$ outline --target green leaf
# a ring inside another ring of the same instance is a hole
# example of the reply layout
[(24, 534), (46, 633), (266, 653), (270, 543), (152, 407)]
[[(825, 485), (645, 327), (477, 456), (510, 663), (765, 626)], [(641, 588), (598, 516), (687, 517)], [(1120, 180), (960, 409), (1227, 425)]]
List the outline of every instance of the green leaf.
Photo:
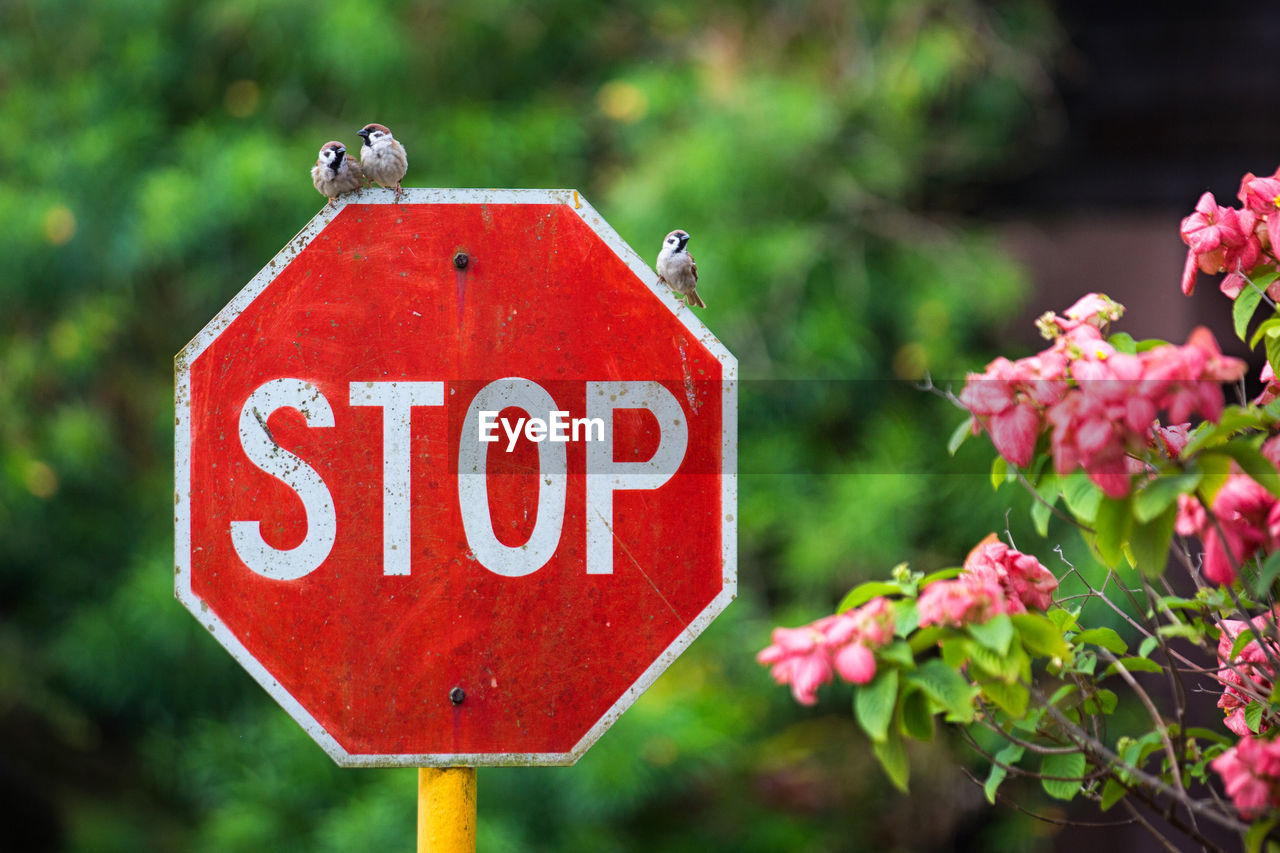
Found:
[(879, 596), (896, 595), (902, 595), (902, 589), (896, 584), (878, 581), (868, 581), (857, 586), (850, 590), (842, 600), (837, 608), (837, 612), (842, 613), (862, 605)]
[(1201, 501), (1206, 507), (1211, 506), (1218, 492), (1225, 483), (1231, 471), (1231, 457), (1224, 454), (1214, 453), (1205, 453), (1196, 458), (1195, 465), (1203, 474), (1201, 482), (1196, 490)]
[[(1161, 673), (1164, 669), (1157, 663), (1147, 658), (1139, 657), (1124, 657), (1117, 662), (1130, 672), (1142, 672)], [(1104, 678), (1119, 671), (1115, 662), (1107, 667), (1103, 675)]]
[(1255, 734), (1259, 733), (1261, 723), (1264, 709), (1262, 703), (1258, 701), (1252, 701), (1244, 708), (1244, 718), (1249, 730)]
[(1123, 547), (1128, 541), (1132, 523), (1131, 503), (1132, 497), (1119, 498), (1104, 497), (1098, 509), (1093, 525), (1096, 532), (1095, 544), (1099, 555), (1105, 564), (1113, 568), (1117, 567), (1123, 555)]
[(1153, 635), (1145, 638), (1139, 646), (1138, 657), (1148, 658), (1152, 652), (1159, 644), (1159, 639)]
[(947, 447), (949, 455), (954, 456), (960, 447), (964, 442), (972, 433), (974, 419), (970, 416), (960, 423), (953, 432), (948, 441)]
[[(1278, 822), (1276, 817), (1271, 819), (1254, 823), (1250, 827), (1244, 838), (1244, 848), (1247, 853), (1262, 853), (1268, 835)], [(1273, 844), (1268, 843), (1266, 847), (1271, 848)]]
[(1280, 571), (1280, 551), (1275, 551), (1270, 554), (1263, 563), (1255, 580), (1253, 588), (1256, 596), (1265, 597)]
[(1099, 627), (1084, 631), (1075, 637), (1074, 641), (1076, 645), (1091, 643), (1106, 649), (1116, 655), (1126, 654), (1128, 649), (1127, 644), (1114, 630), (1108, 627)]
[(1045, 498), (1041, 500), (1033, 500), (1031, 504), (1030, 513), (1034, 528), (1039, 536), (1044, 537), (1048, 536), (1049, 523), (1052, 516), (1052, 507), (1057, 498), (1056, 489), (1055, 494), (1050, 498)]
[(984, 624), (971, 624), (967, 626), (968, 633), (984, 646), (1002, 655), (1007, 654), (1015, 632), (1011, 619), (1005, 614), (998, 614)]
[(930, 626), (919, 630), (912, 634), (908, 640), (909, 647), (913, 654), (918, 654), (934, 646), (945, 633), (945, 629), (938, 626)]
[(904, 736), (923, 741), (931, 740), (934, 734), (934, 719), (928, 698), (924, 693), (907, 687), (899, 704), (900, 714), (900, 730)]
[(1001, 485), (1006, 481), (1009, 471), (1009, 467), (1007, 461), (1001, 456), (997, 456), (992, 464), (990, 475), (990, 480), (994, 490), (998, 490)]
[[(989, 803), (995, 804), (995, 796), (999, 786), (1006, 777), (1008, 772), (1005, 767), (993, 763), (989, 774), (984, 786), (984, 793)], [(1022, 757), (1025, 751), (1024, 747), (1014, 743), (1010, 743), (994, 755), (995, 760), (1003, 765), (1014, 766)]]
[(1246, 287), (1241, 290), (1234, 303), (1232, 312), (1234, 328), (1238, 338), (1243, 341), (1247, 341), (1248, 327), (1256, 309), (1262, 298), (1262, 290), (1252, 287)]
[(973, 664), (981, 669), (983, 673), (969, 673), (977, 681), (985, 680), (986, 676), (993, 677), (1006, 682), (1016, 681), (1019, 674), (1020, 657), (1023, 653), (1020, 648), (1015, 650), (1018, 654), (1002, 655), (975, 641), (969, 641), (964, 645), (968, 652), (968, 658)]
[(1250, 350), (1256, 348), (1261, 341), (1265, 338), (1268, 333), (1277, 328), (1280, 328), (1280, 318), (1273, 317), (1262, 322), (1254, 331), (1249, 341)]
[(1134, 354), (1137, 350), (1137, 344), (1133, 337), (1129, 334), (1124, 332), (1118, 332), (1109, 336), (1107, 340), (1118, 352), (1129, 354)]
[(1276, 367), (1280, 364), (1280, 327), (1268, 328), (1264, 336), (1264, 345), (1267, 358), (1277, 376), (1280, 376), (1280, 368)]
[(1073, 683), (1068, 683), (1059, 687), (1050, 698), (1048, 704), (1055, 706), (1059, 704), (1064, 699), (1079, 691), (1079, 687)]
[(1107, 689), (1098, 689), (1080, 706), (1085, 714), (1100, 714), (1108, 715), (1114, 712), (1118, 702), (1117, 693)]
[(896, 638), (893, 642), (876, 650), (876, 655), (880, 660), (894, 663), (904, 668), (910, 669), (915, 667), (914, 655), (909, 644), (904, 640)]
[(1256, 636), (1252, 629), (1246, 628), (1235, 635), (1230, 651), (1229, 660), (1234, 662), (1238, 660), (1243, 649), (1255, 640)]
[(899, 671), (892, 668), (885, 668), (869, 683), (856, 688), (854, 694), (854, 710), (856, 718), (863, 729), (873, 741), (882, 741), (886, 739), (898, 696)]
[(946, 638), (940, 644), (942, 659), (948, 667), (959, 671), (967, 663), (970, 650), (974, 645), (962, 637), (953, 635)]
[(1127, 789), (1113, 778), (1109, 778), (1103, 788), (1101, 796), (1100, 809), (1105, 812), (1115, 805), (1128, 792)]
[(1077, 471), (1062, 479), (1062, 495), (1067, 507), (1076, 518), (1087, 524), (1092, 524), (1104, 494), (1087, 476), (1083, 471)]
[(939, 580), (946, 580), (953, 579), (962, 573), (963, 568), (958, 566), (945, 568), (925, 575), (919, 582), (919, 588), (922, 589), (929, 584)]
[(1274, 495), (1280, 497), (1280, 475), (1275, 466), (1250, 443), (1236, 440), (1215, 448), (1216, 452), (1224, 453), (1234, 459), (1248, 475)]
[(1175, 623), (1163, 625), (1157, 628), (1157, 634), (1161, 637), (1178, 637), (1186, 639), (1199, 645), (1203, 638), (1203, 630), (1195, 623)]
[[(895, 634), (900, 637), (906, 637), (918, 628), (919, 616), (916, 600), (911, 599), (903, 599), (894, 602)], [(912, 648), (916, 651), (920, 651), (913, 643)]]
[(872, 741), (872, 747), (873, 751), (886, 775), (895, 787), (905, 794), (908, 790), (909, 766), (902, 738), (894, 733), (882, 741)]
[(1133, 525), (1129, 539), (1129, 548), (1138, 569), (1148, 578), (1158, 577), (1164, 573), (1167, 565), (1177, 517), (1177, 507), (1171, 504), (1158, 516), (1148, 522), (1138, 522)]
[[(1086, 769), (1086, 759), (1082, 752), (1073, 752), (1062, 754), (1051, 754), (1043, 756), (1040, 768), (1041, 775), (1074, 778), (1082, 777)], [(1048, 794), (1056, 799), (1069, 801), (1078, 793), (1082, 785), (1081, 781), (1066, 781), (1043, 779), (1042, 786)]]
[(1180, 474), (1159, 476), (1149, 482), (1136, 494), (1134, 502), (1134, 516), (1138, 522), (1147, 523), (1163, 513), (1175, 503), (1179, 494), (1192, 492), (1203, 477), (1202, 471), (1195, 470)]
[(1011, 615), (1011, 619), (1021, 638), (1024, 647), (1033, 654), (1066, 660), (1071, 659), (1071, 649), (1063, 637), (1062, 630), (1047, 617), (1037, 613), (1028, 612)]
[(1079, 612), (1078, 607), (1074, 612), (1062, 607), (1056, 607), (1046, 613), (1046, 616), (1054, 626), (1058, 628), (1060, 632), (1073, 631), (1077, 631), (1081, 629), (1076, 618)]
[(938, 658), (926, 662), (907, 675), (908, 680), (917, 686), (947, 711), (947, 720), (964, 723), (972, 720), (974, 713), (973, 700), (978, 690), (971, 685), (955, 670)]
[(1205, 608), (1205, 602), (1195, 599), (1190, 599), (1178, 596), (1170, 595), (1160, 597), (1159, 602), (1162, 608), (1173, 610), (1188, 610), (1203, 611)]
[(1234, 743), (1233, 739), (1222, 733), (1211, 729), (1199, 727), (1188, 727), (1186, 730), (1186, 736), (1202, 740), (1206, 740), (1226, 746), (1230, 746)]
[(1016, 683), (1009, 683), (996, 679), (983, 680), (981, 691), (991, 702), (1014, 718), (1020, 717), (1026, 713), (1029, 700), (1029, 691), (1021, 685)]

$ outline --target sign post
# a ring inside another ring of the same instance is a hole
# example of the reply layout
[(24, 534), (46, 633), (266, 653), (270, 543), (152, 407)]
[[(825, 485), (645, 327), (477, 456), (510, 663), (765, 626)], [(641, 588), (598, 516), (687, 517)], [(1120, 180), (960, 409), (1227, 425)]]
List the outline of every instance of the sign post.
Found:
[(417, 853), (472, 853), (475, 849), (476, 821), (476, 768), (471, 767), (439, 768), (419, 768), (419, 775)]
[[(736, 590), (736, 361), (576, 191), (409, 189), (396, 204), (391, 190), (374, 190), (323, 209), (176, 357), (175, 581), (177, 598), (339, 765), (449, 768), (421, 772), (421, 802), (474, 804), (474, 766), (573, 764), (730, 602)], [(448, 851), (439, 828), (431, 816), (420, 819), (420, 845)]]

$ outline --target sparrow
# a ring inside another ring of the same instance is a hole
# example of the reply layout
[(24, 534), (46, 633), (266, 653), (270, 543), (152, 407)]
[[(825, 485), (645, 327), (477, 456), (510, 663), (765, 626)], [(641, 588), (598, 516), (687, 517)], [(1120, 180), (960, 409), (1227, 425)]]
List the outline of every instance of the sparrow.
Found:
[(320, 149), (318, 158), (311, 172), (315, 188), (329, 199), (328, 204), (332, 206), (337, 195), (354, 190), (358, 193), (365, 183), (359, 162), (346, 157), (346, 149), (340, 142), (330, 141)]
[(367, 125), (357, 133), (363, 140), (360, 162), (366, 179), (383, 187), (392, 187), (397, 201), (402, 193), (400, 183), (407, 170), (407, 157), (404, 147), (394, 139), (390, 130), (384, 125), (373, 123)]
[(684, 297), (689, 305), (704, 308), (705, 304), (696, 291), (696, 284), (698, 279), (696, 263), (693, 257), (685, 248), (691, 236), (683, 230), (676, 230), (669, 233), (666, 237), (656, 263), (660, 283), (665, 284), (678, 294)]

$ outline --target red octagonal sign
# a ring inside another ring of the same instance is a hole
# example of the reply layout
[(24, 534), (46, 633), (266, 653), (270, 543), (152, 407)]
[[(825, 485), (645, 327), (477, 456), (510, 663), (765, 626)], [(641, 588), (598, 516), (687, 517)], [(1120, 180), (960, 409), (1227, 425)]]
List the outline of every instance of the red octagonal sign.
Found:
[(325, 209), (176, 357), (176, 592), (183, 603), (338, 763), (346, 765), (564, 764), (575, 761), (734, 597), (736, 580), (736, 361), (575, 191), (407, 191), (398, 204), (383, 190)]

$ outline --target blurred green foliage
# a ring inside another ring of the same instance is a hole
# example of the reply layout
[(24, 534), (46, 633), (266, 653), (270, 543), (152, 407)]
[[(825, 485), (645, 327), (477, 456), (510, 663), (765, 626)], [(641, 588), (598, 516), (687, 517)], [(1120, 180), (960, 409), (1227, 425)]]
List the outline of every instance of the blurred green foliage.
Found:
[(980, 230), (931, 214), (987, 176), (1015, 171), (1033, 160), (1056, 28), (1043, 2), (978, 3), (925, 0), (778, 2), (374, 2), (370, 0), (150, 0), (89, 4), (64, 0), (13, 0), (0, 4), (0, 120), (12, 145), (0, 182), (0, 219), (6, 226), (0, 284), (0, 816), (13, 849), (99, 851), (410, 850), (413, 841), (413, 771), (339, 770), (172, 598), (172, 357), (322, 204), (306, 175), (320, 145), (376, 120), (390, 125), (410, 150), (409, 186), (576, 186), (646, 258), (674, 227), (690, 230), (702, 273), (707, 323), (741, 360), (745, 384), (741, 411), (741, 598), (574, 769), (486, 769), (480, 773), (480, 844), (488, 851), (1027, 849), (1029, 828), (1017, 815), (994, 820), (936, 743), (912, 799), (889, 794), (847, 712), (848, 695), (834, 688), (818, 711), (797, 709), (752, 658), (775, 621), (806, 621), (827, 610), (847, 586), (907, 558), (924, 570), (952, 563), (1005, 517), (981, 470), (989, 456), (970, 443), (954, 461), (942, 451), (957, 413), (899, 380), (958, 375), (987, 361), (993, 330), (1017, 308), (1021, 275)]

